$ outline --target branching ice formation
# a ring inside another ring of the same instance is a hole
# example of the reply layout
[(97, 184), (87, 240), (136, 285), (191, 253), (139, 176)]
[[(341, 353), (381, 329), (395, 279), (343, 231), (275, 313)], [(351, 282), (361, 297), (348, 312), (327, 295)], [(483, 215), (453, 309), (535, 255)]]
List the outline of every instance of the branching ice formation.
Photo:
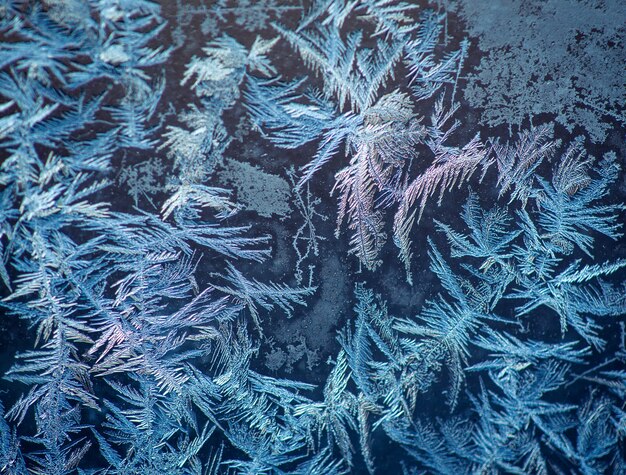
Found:
[[(470, 51), (466, 40), (453, 47), (440, 44), (443, 16), (413, 4), (386, 0), (315, 1), (307, 10), (295, 2), (263, 1), (269, 12), (303, 12), (297, 24), (273, 21), (255, 40), (221, 32), (206, 40), (174, 82), (162, 72), (178, 51), (166, 46), (172, 33), (158, 4), (142, 0), (80, 2), (51, 0), (40, 3), (7, 1), (0, 6), (0, 260), (3, 379), (0, 407), (0, 472), (12, 474), (240, 474), (453, 473), (625, 473), (626, 258), (601, 248), (621, 240), (624, 206), (613, 195), (622, 173), (616, 152), (588, 153), (584, 137), (553, 138), (558, 126), (550, 123), (521, 130), (516, 136), (482, 139), (458, 120), (464, 62)], [(333, 161), (337, 165), (332, 187), (339, 197), (337, 238), (344, 222), (351, 231), (350, 246), (366, 269), (379, 269), (389, 226), (407, 271), (420, 268), (413, 287), (424, 290), (424, 301), (403, 316), (378, 293), (386, 288), (372, 271), (354, 289), (354, 309), (344, 322), (336, 314), (337, 346), (322, 386), (265, 374), (261, 364), (268, 321), (306, 319), (300, 310), (313, 300), (313, 269), (328, 248), (316, 185)], [(289, 252), (297, 262), (283, 274), (299, 287), (253, 272), (272, 255), (269, 236), (253, 234), (231, 191), (214, 185), (213, 174), (232, 150), (228, 114), (249, 115), (263, 144), (290, 150), (315, 150), (292, 180), (297, 224)], [(425, 288), (426, 266), (412, 257), (417, 225), (435, 201), (446, 210), (425, 240), (434, 286)], [(312, 77), (280, 77), (275, 51), (294, 50)], [(153, 159), (170, 176), (148, 193), (142, 165)], [(251, 4), (220, 0), (210, 7), (225, 17)], [(471, 180), (474, 191), (457, 191), (467, 199), (461, 208), (446, 199), (449, 191)], [(112, 174), (130, 187), (131, 207), (115, 191)], [(189, 92), (182, 107), (170, 91)], [(312, 269), (307, 285), (302, 287), (304, 262)], [(154, 212), (143, 209), (147, 193)]]

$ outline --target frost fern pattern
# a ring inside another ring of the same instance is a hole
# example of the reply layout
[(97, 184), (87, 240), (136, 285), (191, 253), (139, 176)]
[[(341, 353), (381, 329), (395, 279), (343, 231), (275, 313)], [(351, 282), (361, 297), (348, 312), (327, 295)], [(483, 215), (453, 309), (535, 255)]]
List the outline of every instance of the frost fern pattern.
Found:
[[(567, 134), (554, 117), (503, 132), (470, 123), (464, 88), (472, 47), (443, 6), (390, 0), (226, 1), (188, 5), (140, 0), (111, 2), (50, 0), (42, 3), (7, 1), (0, 8), (0, 331), (2, 358), (0, 393), (0, 472), (13, 475), (118, 474), (262, 474), (449, 473), (625, 473), (626, 413), (626, 256), (623, 251), (623, 157), (610, 146), (589, 148), (589, 137)], [(258, 176), (269, 176), (292, 192), (280, 220), (246, 206), (239, 192), (270, 196)], [(232, 190), (222, 178), (229, 162), (264, 171)], [(269, 362), (270, 352), (283, 343), (289, 371)]]

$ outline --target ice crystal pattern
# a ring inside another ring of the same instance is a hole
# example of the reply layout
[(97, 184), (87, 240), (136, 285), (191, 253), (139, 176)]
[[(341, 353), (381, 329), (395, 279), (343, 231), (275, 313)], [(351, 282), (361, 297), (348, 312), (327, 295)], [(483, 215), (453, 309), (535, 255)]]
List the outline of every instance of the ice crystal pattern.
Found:
[[(443, 17), (433, 12), (423, 12), (416, 22), (409, 14), (415, 9), (407, 4), (392, 5), (388, 2), (349, 2), (342, 8), (330, 2), (325, 9), (315, 9), (303, 20), (295, 32), (277, 23), (272, 26), (301, 57), (304, 64), (321, 79), (321, 90), (304, 88), (306, 77), (287, 82), (278, 79), (250, 81), (245, 92), (248, 106), (254, 119), (276, 146), (291, 149), (313, 142), (317, 144), (317, 152), (303, 168), (298, 187), (304, 186), (330, 160), (342, 160), (345, 165), (335, 176), (334, 190), (339, 194), (337, 235), (344, 220), (351, 231), (351, 250), (366, 268), (374, 271), (380, 264), (379, 253), (385, 242), (384, 221), (386, 208), (395, 207), (393, 235), (410, 278), (410, 233), (416, 221), (420, 220), (428, 201), (437, 196), (440, 202), (445, 191), (464, 182), (478, 169), (487, 167), (489, 163), (484, 145), (477, 136), (463, 146), (453, 146), (446, 143), (460, 123), (452, 120), (456, 107), (454, 100), (456, 86), (469, 44), (462, 42), (457, 50), (440, 56), (435, 51), (440, 41)], [(354, 30), (344, 35), (341, 27), (346, 17), (357, 12), (371, 20), (377, 35), (371, 45), (365, 46), (364, 31)], [(407, 71), (408, 81), (404, 88), (385, 93), (388, 82), (394, 78), (398, 70)], [(419, 104), (436, 98), (436, 102), (428, 121), (417, 113)]]
[[(414, 4), (386, 0), (291, 2), (266, 1), (267, 13), (292, 12), (278, 21), (257, 25), (263, 34), (252, 38), (219, 29), (233, 11), (256, 11), (248, 1), (216, 1), (212, 11), (222, 12), (199, 50), (189, 54), (178, 78), (165, 73), (188, 38), (166, 23), (160, 5), (144, 0), (5, 2), (0, 6), (0, 261), (3, 374), (0, 408), (0, 472), (11, 474), (151, 474), (542, 473), (625, 473), (626, 399), (626, 258), (619, 254), (624, 208), (613, 192), (621, 177), (620, 158), (613, 150), (589, 153), (584, 137), (555, 140), (553, 123), (529, 127), (512, 136), (483, 138), (456, 118), (468, 42), (446, 43), (443, 15)], [(306, 306), (314, 299), (319, 259), (335, 239), (325, 235), (324, 197), (315, 193), (332, 164), (338, 171), (332, 179), (339, 199), (336, 239), (343, 240), (342, 225), (350, 229), (349, 247), (363, 266), (373, 271), (380, 267), (388, 227), (405, 266), (417, 289), (429, 271), (436, 281), (417, 308), (399, 315), (380, 293), (384, 286), (375, 272), (359, 274), (348, 319), (338, 320), (337, 346), (320, 387), (297, 379), (297, 355), (306, 352), (309, 371), (319, 356), (302, 335), (287, 355), (267, 333), (267, 321), (307, 319)], [(272, 154), (281, 149), (311, 152), (297, 172), (290, 162), (276, 181), (292, 184), (293, 205), (280, 218), (293, 221), (293, 263), (281, 282), (253, 272), (272, 258), (273, 237), (255, 231), (231, 190), (214, 185), (216, 173), (236, 150), (227, 116), (239, 114)], [(448, 213), (429, 220), (426, 263), (412, 257), (420, 220), (438, 202)], [(276, 51), (298, 53), (298, 74), (281, 73)], [(285, 364), (291, 380), (265, 370)], [(445, 202), (452, 187), (465, 204)], [(193, 17), (210, 8), (202, 6), (186, 12)], [(269, 344), (275, 357), (261, 353)]]

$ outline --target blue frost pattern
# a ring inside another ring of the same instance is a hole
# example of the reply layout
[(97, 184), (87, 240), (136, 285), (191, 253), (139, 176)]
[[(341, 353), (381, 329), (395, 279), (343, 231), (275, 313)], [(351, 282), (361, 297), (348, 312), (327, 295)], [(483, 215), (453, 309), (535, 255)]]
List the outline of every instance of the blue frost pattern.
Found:
[[(554, 138), (559, 126), (549, 121), (505, 134), (463, 123), (463, 85), (471, 44), (448, 36), (453, 23), (441, 4), (436, 12), (414, 3), (387, 0), (231, 1), (176, 7), (178, 25), (167, 25), (175, 5), (144, 0), (8, 2), (0, 4), (0, 237), (2, 376), (0, 411), (0, 472), (13, 475), (216, 474), (479, 473), (626, 473), (626, 259), (623, 255), (623, 205), (615, 196), (623, 158), (609, 148), (588, 152), (585, 137)], [(327, 184), (338, 196), (336, 242), (344, 245), (343, 224), (351, 231), (344, 247), (357, 256), (361, 282), (355, 284), (350, 316), (324, 305), (338, 331), (321, 385), (267, 373), (260, 363), (274, 324), (288, 334), (288, 324), (310, 318), (306, 307), (323, 293), (331, 241), (322, 209), (329, 209), (318, 189)], [(276, 236), (255, 232), (235, 193), (217, 182), (225, 158), (247, 139), (260, 141), (291, 184), (296, 211), (290, 250), (285, 252)], [(423, 291), (413, 312), (397, 308), (398, 295), (383, 296), (391, 233), (412, 288), (398, 286), (398, 293)], [(183, 30), (204, 14), (201, 51), (189, 52)], [(221, 24), (231, 17), (263, 34), (252, 38)], [(258, 272), (289, 261), (278, 280)], [(281, 158), (285, 150), (302, 157), (299, 170)], [(280, 55), (291, 55), (296, 66), (281, 71)], [(421, 242), (430, 265), (415, 258)], [(134, 170), (133, 181), (120, 179), (121, 169)], [(233, 115), (241, 120), (235, 132), (229, 120)], [(308, 285), (303, 284), (304, 263), (308, 265)]]

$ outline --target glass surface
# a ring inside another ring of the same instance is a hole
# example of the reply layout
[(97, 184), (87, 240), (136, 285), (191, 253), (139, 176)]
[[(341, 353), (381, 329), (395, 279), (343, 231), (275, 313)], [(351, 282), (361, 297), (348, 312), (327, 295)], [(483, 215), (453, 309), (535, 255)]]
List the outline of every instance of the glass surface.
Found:
[(626, 282), (625, 199), (626, 4), (620, 1), (394, 0), (226, 0), (206, 1), (88, 0), (0, 1), (0, 424), (0, 473), (77, 474), (626, 473)]

